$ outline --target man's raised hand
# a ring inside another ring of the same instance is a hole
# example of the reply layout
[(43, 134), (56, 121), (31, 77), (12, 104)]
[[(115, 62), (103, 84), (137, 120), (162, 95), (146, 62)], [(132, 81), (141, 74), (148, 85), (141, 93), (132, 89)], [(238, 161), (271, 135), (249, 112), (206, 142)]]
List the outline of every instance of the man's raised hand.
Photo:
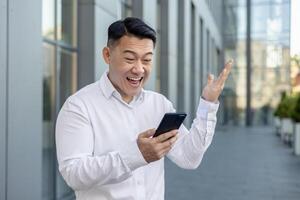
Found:
[(202, 94), (202, 98), (203, 98), (208, 101), (212, 102), (216, 102), (218, 99), (224, 87), (224, 86), (232, 67), (233, 61), (231, 58), (225, 65), (223, 71), (222, 71), (217, 79), (214, 79), (214, 76), (211, 74), (208, 75), (208, 78), (207, 83), (203, 90)]

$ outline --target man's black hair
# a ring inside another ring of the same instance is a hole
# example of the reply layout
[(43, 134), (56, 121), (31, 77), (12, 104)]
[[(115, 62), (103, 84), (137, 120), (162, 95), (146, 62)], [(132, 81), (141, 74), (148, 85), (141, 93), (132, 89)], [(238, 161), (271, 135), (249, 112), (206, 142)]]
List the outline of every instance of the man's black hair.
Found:
[(153, 29), (140, 19), (132, 17), (128, 17), (122, 20), (119, 20), (111, 24), (108, 29), (108, 37), (107, 46), (111, 46), (122, 37), (125, 35), (130, 36), (130, 35), (135, 36), (142, 39), (147, 38), (152, 40), (155, 47), (156, 39), (156, 33), (154, 29)]

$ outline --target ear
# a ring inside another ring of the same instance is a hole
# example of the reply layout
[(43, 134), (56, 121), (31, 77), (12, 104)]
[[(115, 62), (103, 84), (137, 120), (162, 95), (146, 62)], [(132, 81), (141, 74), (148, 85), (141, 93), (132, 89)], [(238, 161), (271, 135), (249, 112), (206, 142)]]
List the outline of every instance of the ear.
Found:
[(111, 57), (110, 53), (110, 49), (108, 47), (104, 47), (102, 51), (102, 55), (104, 60), (106, 64), (110, 64), (110, 55)]

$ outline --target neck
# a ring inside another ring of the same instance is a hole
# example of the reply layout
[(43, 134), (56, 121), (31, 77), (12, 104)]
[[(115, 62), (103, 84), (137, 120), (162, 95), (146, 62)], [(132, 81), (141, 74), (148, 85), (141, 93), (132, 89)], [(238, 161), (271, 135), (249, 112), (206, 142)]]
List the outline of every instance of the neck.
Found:
[(121, 96), (122, 100), (129, 104), (133, 99), (133, 96), (126, 95), (123, 91), (122, 93), (122, 90), (115, 84), (114, 83), (110, 78), (109, 73), (107, 74), (108, 78), (112, 84), (119, 93)]
[(133, 99), (133, 96), (121, 95), (121, 96), (123, 100), (124, 101), (129, 104)]

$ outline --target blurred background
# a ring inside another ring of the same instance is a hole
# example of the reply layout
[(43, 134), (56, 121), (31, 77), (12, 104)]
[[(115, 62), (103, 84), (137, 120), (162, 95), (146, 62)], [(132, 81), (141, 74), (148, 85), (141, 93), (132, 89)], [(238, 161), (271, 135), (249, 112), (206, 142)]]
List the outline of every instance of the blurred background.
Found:
[[(0, 0), (0, 154), (0, 200), (24, 199), (37, 200), (63, 200), (74, 199), (73, 191), (62, 180), (57, 167), (54, 137), (54, 131), (56, 116), (67, 97), (86, 85), (98, 80), (107, 67), (102, 59), (102, 48), (106, 45), (108, 25), (117, 20), (129, 16), (140, 17), (157, 31), (158, 40), (153, 71), (146, 88), (162, 93), (172, 101), (177, 110), (189, 113), (185, 123), (189, 127), (194, 117), (202, 89), (206, 82), (208, 72), (218, 75), (228, 58), (234, 58), (234, 66), (221, 96), (216, 135), (199, 169), (192, 171), (181, 170), (166, 160), (166, 199), (216, 199), (220, 200), (263, 199), (300, 199), (300, 159), (297, 152), (299, 137), (296, 132), (297, 113), (290, 116), (300, 103), (297, 93), (300, 83), (300, 31), (296, 24), (299, 17), (300, 0), (32, 0), (28, 1), (14, 0)], [(291, 126), (286, 129), (283, 122), (285, 118), (292, 119), (287, 123)]]

